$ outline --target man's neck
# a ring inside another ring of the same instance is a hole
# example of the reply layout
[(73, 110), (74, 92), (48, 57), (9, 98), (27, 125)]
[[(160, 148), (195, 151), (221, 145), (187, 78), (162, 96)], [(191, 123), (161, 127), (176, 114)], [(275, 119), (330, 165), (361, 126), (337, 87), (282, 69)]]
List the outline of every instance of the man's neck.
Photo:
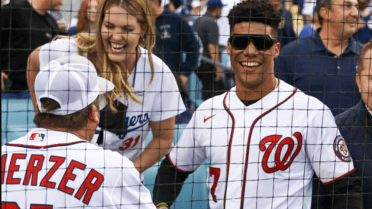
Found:
[(164, 8), (160, 7), (158, 7), (153, 11), (154, 13), (155, 19), (159, 17), (164, 11)]
[(276, 84), (279, 84), (279, 80), (275, 80), (277, 79), (273, 76), (273, 77), (270, 81), (258, 86), (250, 88), (248, 88), (240, 84), (240, 82), (237, 82), (236, 85), (236, 93), (239, 99), (243, 101), (246, 101), (259, 100), (266, 96), (276, 88)]
[(39, 1), (32, 0), (28, 0), (28, 1), (33, 9), (35, 10), (35, 12), (42, 16), (44, 16), (47, 12), (47, 8), (46, 10), (43, 6), (43, 2)]
[(351, 37), (343, 36), (341, 34), (341, 37), (337, 34), (330, 28), (325, 25), (329, 23), (323, 23), (323, 27), (321, 29), (319, 33), (319, 35), (324, 45), (328, 50), (332, 52), (336, 55), (339, 56), (343, 53), (347, 46), (349, 42), (349, 38)]

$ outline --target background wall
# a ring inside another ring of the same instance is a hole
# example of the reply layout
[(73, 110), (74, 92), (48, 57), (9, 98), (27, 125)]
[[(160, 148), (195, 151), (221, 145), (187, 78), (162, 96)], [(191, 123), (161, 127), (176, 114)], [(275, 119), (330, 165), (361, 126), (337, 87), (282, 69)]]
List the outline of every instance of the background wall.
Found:
[(67, 23), (68, 27), (70, 25), (71, 19), (77, 16), (77, 13), (80, 7), (82, 0), (64, 0), (64, 5), (60, 7), (61, 12), (63, 17)]

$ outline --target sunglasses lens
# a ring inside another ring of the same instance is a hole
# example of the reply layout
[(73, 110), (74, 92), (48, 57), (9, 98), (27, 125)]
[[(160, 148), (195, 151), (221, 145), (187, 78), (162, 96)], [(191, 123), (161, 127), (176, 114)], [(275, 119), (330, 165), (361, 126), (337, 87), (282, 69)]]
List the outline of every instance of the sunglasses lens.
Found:
[(242, 50), (246, 49), (250, 42), (253, 41), (254, 46), (255, 44), (256, 49), (261, 51), (265, 51), (269, 49), (273, 46), (274, 42), (274, 41), (270, 36), (266, 35), (232, 35), (234, 36), (230, 37), (230, 42), (233, 48), (237, 50)]
[(255, 46), (257, 50), (265, 51), (269, 49), (273, 46), (274, 42), (269, 36), (265, 35), (263, 36), (257, 36), (250, 38), (252, 39)]
[(249, 42), (249, 38), (246, 36), (234, 36), (232, 37), (232, 41), (231, 43), (233, 48), (237, 50), (243, 50), (248, 46)]

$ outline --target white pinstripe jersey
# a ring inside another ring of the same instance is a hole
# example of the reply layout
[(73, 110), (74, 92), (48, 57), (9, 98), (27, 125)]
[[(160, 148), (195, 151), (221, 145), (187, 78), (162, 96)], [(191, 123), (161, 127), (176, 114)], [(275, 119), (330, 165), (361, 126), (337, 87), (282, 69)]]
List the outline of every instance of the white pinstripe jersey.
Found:
[(2, 146), (1, 164), (2, 168), (1, 177), (1, 208), (7, 206), (11, 208), (30, 209), (43, 208), (49, 209), (64, 208), (145, 208), (152, 209), (156, 208), (152, 201), (150, 193), (141, 182), (139, 173), (135, 168), (132, 162), (125, 157), (109, 150), (105, 150), (77, 137), (71, 133), (41, 129), (32, 129), (27, 135)]
[(347, 149), (344, 141), (335, 123), (333, 115), (327, 107), (318, 100), (306, 94), (280, 80), (280, 86), (253, 105), (245, 106), (237, 96), (234, 87), (228, 92), (208, 100), (202, 104), (194, 114), (177, 145), (173, 148), (170, 154), (171, 163), (179, 170), (189, 172), (196, 170), (206, 159), (210, 159), (211, 163), (207, 183), (209, 190), (209, 205), (211, 209), (224, 208), (258, 208), (262, 209), (281, 208), (310, 208), (312, 191), (312, 178), (314, 170), (323, 183), (328, 183), (354, 170), (353, 163)]

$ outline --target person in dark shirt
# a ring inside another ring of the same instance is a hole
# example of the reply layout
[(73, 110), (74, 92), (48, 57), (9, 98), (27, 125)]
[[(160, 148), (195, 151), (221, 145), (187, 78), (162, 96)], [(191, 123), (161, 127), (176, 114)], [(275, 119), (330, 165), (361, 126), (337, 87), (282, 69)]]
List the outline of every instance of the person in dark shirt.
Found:
[(353, 106), (359, 101), (360, 97), (354, 77), (356, 70), (356, 60), (363, 45), (351, 37), (357, 31), (358, 13), (358, 4), (357, 0), (318, 0), (317, 5), (317, 12), (321, 28), (315, 31), (311, 38), (299, 39), (288, 44), (281, 50), (281, 56), (277, 59), (276, 70), (276, 76), (282, 80), (298, 88), (305, 93), (315, 97), (327, 105), (331, 110), (334, 116)]
[(184, 88), (188, 80), (189, 75), (196, 70), (199, 60), (199, 43), (194, 30), (182, 16), (162, 7), (161, 0), (151, 0), (151, 4), (156, 20), (155, 24), (156, 34), (156, 43), (153, 50), (153, 53), (163, 60), (166, 65), (171, 69), (175, 77), (182, 96), (182, 98), (186, 106), (187, 110), (179, 116), (176, 117), (176, 123), (188, 123), (192, 115), (193, 110), (196, 109), (196, 103), (190, 100), (189, 96)]
[(350, 154), (354, 161), (354, 165), (358, 176), (362, 178), (363, 197), (365, 208), (372, 209), (372, 83), (370, 79), (372, 75), (372, 67), (371, 63), (372, 51), (372, 42), (368, 42), (361, 51), (358, 61), (358, 68), (359, 70), (356, 76), (356, 80), (362, 98), (358, 104), (337, 116), (336, 117), (336, 122), (340, 130), (346, 141)]
[(279, 26), (278, 35), (278, 40), (282, 47), (289, 43), (290, 42), (295, 40), (296, 38), (296, 36), (293, 28), (292, 15), (290, 12), (283, 7), (282, 0), (270, 0), (269, 2), (273, 5), (276, 10), (281, 12), (282, 18), (282, 20)]
[[(57, 22), (46, 12), (49, 10), (57, 10), (61, 4), (63, 6), (63, 0), (25, 0), (21, 1), (11, 2), (1, 9), (1, 33), (2, 37), (1, 44), (1, 55), (2, 91), (20, 92), (27, 89), (26, 69), (28, 56), (33, 50), (42, 45), (51, 41), (56, 35), (60, 34)], [(4, 78), (8, 78), (7, 82)]]
[[(221, 0), (209, 0), (207, 4), (207, 10), (206, 14), (200, 17), (194, 22), (193, 27), (198, 34), (202, 42), (203, 46), (203, 56), (213, 60), (216, 63), (220, 63), (220, 54), (218, 45), (219, 39), (219, 32), (217, 22), (221, 15), (223, 5)], [(225, 91), (225, 87), (222, 81), (222, 75), (223, 73), (221, 67), (205, 61), (203, 60), (201, 64), (196, 73), (203, 85), (202, 92), (202, 96), (203, 100), (206, 100)]]

